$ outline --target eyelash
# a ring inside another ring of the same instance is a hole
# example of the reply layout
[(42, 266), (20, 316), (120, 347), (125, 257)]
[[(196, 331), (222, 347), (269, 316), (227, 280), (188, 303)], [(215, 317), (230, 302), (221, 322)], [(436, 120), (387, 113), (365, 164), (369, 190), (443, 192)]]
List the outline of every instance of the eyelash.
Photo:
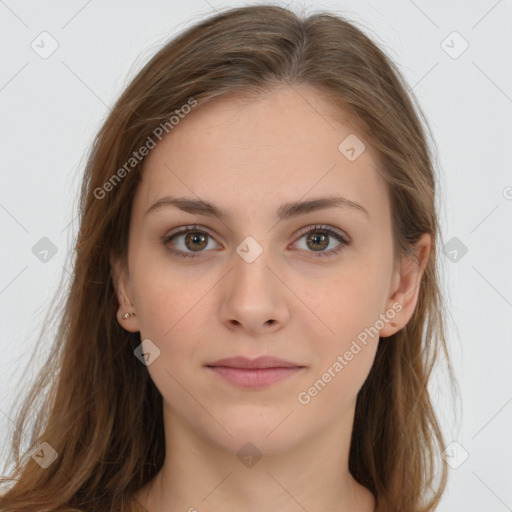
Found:
[[(331, 227), (323, 225), (314, 225), (300, 231), (298, 240), (307, 235), (316, 232), (323, 232), (336, 239), (340, 244), (337, 248), (326, 251), (320, 251), (316, 253), (313, 251), (305, 251), (308, 252), (313, 252), (315, 257), (333, 256), (338, 254), (344, 247), (350, 245), (350, 241), (339, 232)], [(169, 242), (180, 235), (187, 234), (191, 232), (203, 234), (211, 238), (213, 238), (208, 232), (203, 230), (197, 224), (184, 227), (178, 231), (165, 236), (162, 241), (169, 251), (180, 257), (189, 258), (199, 257), (200, 253), (205, 251), (199, 251), (195, 254), (191, 252), (186, 252), (168, 247)]]

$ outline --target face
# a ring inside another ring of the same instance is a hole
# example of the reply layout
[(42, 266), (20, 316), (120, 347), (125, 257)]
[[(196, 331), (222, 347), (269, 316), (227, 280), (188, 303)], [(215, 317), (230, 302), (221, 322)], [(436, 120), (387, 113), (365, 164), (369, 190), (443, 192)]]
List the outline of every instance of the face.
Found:
[[(329, 428), (338, 429), (353, 413), (356, 397), (372, 366), (379, 338), (393, 334), (406, 323), (415, 304), (404, 297), (409, 281), (394, 262), (390, 205), (385, 185), (376, 170), (378, 161), (370, 145), (347, 121), (334, 120), (334, 107), (314, 89), (303, 86), (293, 88), (283, 87), (250, 100), (234, 96), (221, 96), (189, 113), (148, 155), (132, 207), (127, 269), (113, 262), (120, 306), (119, 320), (125, 329), (140, 333), (150, 353), (157, 354), (146, 368), (163, 397), (165, 420), (179, 423), (197, 435), (234, 452), (249, 441), (268, 453), (287, 449)], [(218, 360), (238, 356), (253, 359), (262, 356), (278, 357), (300, 368), (283, 370), (221, 370), (208, 367)], [(208, 202), (227, 214), (224, 218), (199, 212), (166, 203), (150, 208), (166, 195)], [(284, 209), (285, 204), (339, 196), (347, 201), (319, 209)], [(136, 311), (136, 317), (120, 319), (128, 311)], [(366, 146), (354, 146), (354, 135)], [(227, 376), (244, 380), (234, 383)], [(181, 232), (188, 225), (191, 233)]]

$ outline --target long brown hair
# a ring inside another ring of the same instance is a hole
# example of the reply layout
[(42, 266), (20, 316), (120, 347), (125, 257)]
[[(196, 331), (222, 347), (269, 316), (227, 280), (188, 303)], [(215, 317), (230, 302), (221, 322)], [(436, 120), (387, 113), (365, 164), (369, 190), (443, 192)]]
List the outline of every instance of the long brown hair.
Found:
[[(200, 106), (214, 97), (233, 92), (255, 96), (275, 85), (311, 85), (349, 114), (379, 155), (380, 171), (386, 181), (391, 201), (395, 255), (409, 254), (423, 232), (431, 234), (434, 246), (421, 282), (417, 307), (408, 325), (379, 345), (373, 367), (358, 396), (349, 459), (351, 475), (374, 493), (378, 511), (413, 512), (434, 510), (446, 485), (446, 466), (439, 454), (444, 447), (442, 435), (426, 386), (439, 352), (448, 357), (444, 334), (437, 251), (439, 234), (436, 207), (436, 178), (424, 117), (395, 65), (361, 30), (339, 16), (324, 12), (302, 17), (284, 8), (268, 5), (229, 9), (192, 26), (159, 50), (130, 83), (113, 108), (95, 139), (85, 170), (80, 199), (80, 228), (73, 255), (72, 279), (59, 318), (60, 322), (51, 352), (18, 412), (12, 442), (13, 471), (1, 481), (13, 483), (0, 500), (0, 509), (12, 511), (71, 510), (87, 511), (132, 510), (131, 495), (154, 477), (162, 465), (165, 453), (161, 395), (133, 351), (141, 342), (139, 333), (125, 332), (116, 319), (118, 304), (112, 279), (110, 255), (126, 259), (130, 212), (134, 192), (141, 178), (142, 162), (132, 160), (134, 151), (148, 144), (160, 125), (171, 131), (171, 117), (193, 102)], [(45, 441), (58, 453), (57, 459), (44, 470), (32, 456)], [(22, 439), (34, 415), (27, 446), (22, 450)]]

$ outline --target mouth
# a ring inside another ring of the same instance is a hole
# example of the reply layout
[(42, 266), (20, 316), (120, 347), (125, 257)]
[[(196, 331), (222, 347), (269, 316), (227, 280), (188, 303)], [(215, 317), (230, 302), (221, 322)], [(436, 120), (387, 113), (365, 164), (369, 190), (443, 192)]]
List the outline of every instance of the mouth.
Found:
[(304, 370), (305, 366), (278, 358), (264, 356), (252, 360), (245, 357), (237, 357), (224, 359), (205, 365), (214, 373), (233, 385), (245, 388), (258, 388), (265, 387), (283, 380)]

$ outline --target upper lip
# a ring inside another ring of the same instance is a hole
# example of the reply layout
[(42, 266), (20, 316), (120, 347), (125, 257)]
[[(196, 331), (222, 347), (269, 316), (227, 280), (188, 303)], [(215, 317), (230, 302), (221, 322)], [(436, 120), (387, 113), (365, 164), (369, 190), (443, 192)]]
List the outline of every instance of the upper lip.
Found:
[(208, 364), (205, 366), (222, 366), (236, 368), (254, 369), (263, 368), (297, 367), (303, 367), (301, 365), (275, 357), (267, 356), (263, 356), (253, 359), (242, 356), (237, 356), (218, 360), (213, 363)]

